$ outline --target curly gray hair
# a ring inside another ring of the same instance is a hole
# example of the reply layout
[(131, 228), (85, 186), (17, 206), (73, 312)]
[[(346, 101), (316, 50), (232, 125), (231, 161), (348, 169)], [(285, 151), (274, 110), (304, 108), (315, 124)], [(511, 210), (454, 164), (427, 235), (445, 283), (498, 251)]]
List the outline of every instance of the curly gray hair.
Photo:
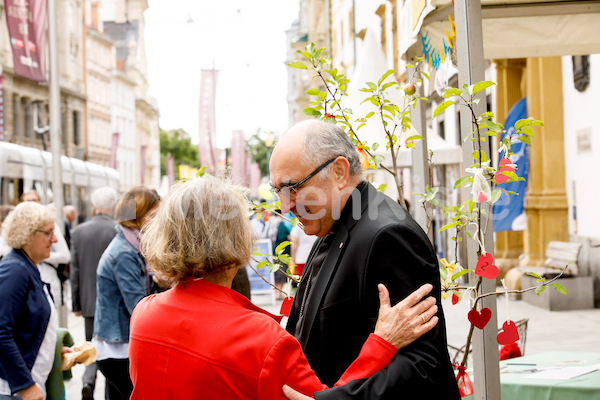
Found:
[(200, 278), (211, 272), (223, 271), (229, 268), (245, 266), (249, 261), (252, 249), (252, 232), (249, 221), (249, 206), (243, 189), (223, 179), (207, 175), (173, 186), (166, 198), (161, 203), (155, 215), (142, 229), (140, 248), (150, 267), (160, 277), (175, 283), (188, 277)]
[(8, 246), (14, 249), (21, 249), (30, 243), (36, 231), (48, 223), (54, 221), (56, 210), (51, 206), (44, 206), (36, 202), (24, 202), (17, 205), (11, 213), (10, 213), (2, 224), (2, 234)]

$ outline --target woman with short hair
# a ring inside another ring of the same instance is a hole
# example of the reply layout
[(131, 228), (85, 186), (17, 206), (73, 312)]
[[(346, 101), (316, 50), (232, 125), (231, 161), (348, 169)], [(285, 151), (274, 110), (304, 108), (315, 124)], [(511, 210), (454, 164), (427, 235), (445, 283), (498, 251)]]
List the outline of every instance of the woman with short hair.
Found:
[(151, 212), (159, 203), (160, 197), (155, 190), (140, 186), (130, 190), (121, 198), (116, 208), (117, 234), (104, 252), (98, 264), (96, 286), (97, 293), (94, 320), (94, 329), (92, 342), (96, 348), (98, 356), (97, 365), (106, 378), (108, 395), (111, 400), (129, 399), (132, 387), (129, 371), (128, 349), (129, 343), (129, 328), (131, 313), (138, 302), (147, 295), (147, 282), (146, 263), (139, 253), (139, 231), (148, 218)]
[(13, 250), (4, 256), (0, 262), (0, 395), (18, 394), (22, 399), (42, 399), (46, 397), (45, 383), (50, 372), (55, 358), (58, 320), (56, 309), (47, 285), (41, 279), (40, 272), (37, 265), (50, 256), (50, 248), (57, 240), (54, 230), (54, 219), (56, 212), (53, 208), (33, 202), (25, 202), (16, 206), (2, 224), (2, 235), (6, 242)]
[[(174, 286), (168, 291), (145, 298), (137, 305), (132, 316), (129, 352), (133, 385), (132, 400), (153, 399), (284, 399), (282, 388), (284, 382), (308, 395), (325, 388), (311, 369), (297, 340), (285, 331), (278, 323), (279, 318), (257, 307), (230, 287), (237, 270), (248, 264), (252, 250), (252, 231), (248, 218), (249, 209), (243, 191), (230, 183), (208, 175), (173, 186), (168, 196), (161, 203), (155, 216), (142, 230), (141, 250), (153, 270), (164, 279), (170, 280)], [(368, 376), (386, 366), (400, 348), (412, 341), (435, 325), (435, 307), (431, 301), (419, 304), (418, 312), (424, 311), (427, 325), (411, 310), (402, 312), (412, 321), (408, 325), (395, 324), (385, 319), (401, 308), (390, 308), (386, 289), (381, 285), (382, 306), (375, 333), (369, 336), (359, 356), (337, 383), (341, 384)], [(406, 335), (413, 325), (421, 327), (413, 331), (416, 336)], [(423, 299), (424, 290), (418, 294)], [(386, 331), (385, 326), (395, 327)]]

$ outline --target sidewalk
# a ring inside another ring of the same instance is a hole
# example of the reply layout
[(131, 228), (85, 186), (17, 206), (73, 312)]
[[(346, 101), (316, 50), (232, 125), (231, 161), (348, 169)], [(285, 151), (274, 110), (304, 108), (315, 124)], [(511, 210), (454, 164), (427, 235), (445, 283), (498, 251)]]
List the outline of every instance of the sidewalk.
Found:
[[(524, 318), (529, 318), (525, 351), (527, 355), (537, 354), (553, 350), (591, 352), (600, 352), (600, 309), (565, 311), (550, 311), (536, 307), (519, 300), (510, 300), (508, 306), (511, 320), (515, 321)], [(468, 301), (464, 300), (453, 306), (449, 296), (442, 304), (446, 319), (448, 343), (458, 347), (465, 344), (470, 324), (467, 318), (469, 308)], [(80, 400), (82, 386), (81, 379), (84, 369), (82, 365), (73, 366), (73, 379), (65, 383), (66, 393), (66, 400)], [(69, 311), (68, 320), (69, 330), (75, 342), (84, 341), (84, 320)], [(273, 313), (279, 312), (281, 301), (277, 301), (274, 306), (271, 302), (271, 296), (265, 295), (256, 295), (252, 297), (254, 303)], [(505, 296), (499, 296), (497, 300), (497, 318), (499, 327), (508, 319)], [(104, 377), (99, 372), (94, 396), (96, 400), (104, 399)]]

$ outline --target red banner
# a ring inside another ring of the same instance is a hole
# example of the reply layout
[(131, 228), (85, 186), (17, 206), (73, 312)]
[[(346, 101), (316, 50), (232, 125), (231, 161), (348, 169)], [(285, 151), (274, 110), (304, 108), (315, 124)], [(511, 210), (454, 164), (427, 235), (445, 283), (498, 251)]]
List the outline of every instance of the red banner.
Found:
[(167, 157), (166, 155), (166, 173), (168, 178), (169, 184), (169, 189), (174, 183), (175, 178), (174, 173), (174, 159), (172, 156), (168, 155)]
[(118, 149), (120, 133), (116, 132), (114, 132), (112, 138), (111, 156), (110, 163), (110, 167), (114, 169), (117, 169), (117, 149)]
[(4, 134), (4, 122), (3, 124), (4, 118), (3, 90), (4, 82), (4, 76), (0, 74), (0, 141), (4, 140), (3, 132)]
[(46, 24), (47, 26), (46, 0), (5, 0), (7, 24), (13, 56), (15, 74), (24, 78), (40, 82), (46, 82), (46, 67), (45, 63), (46, 55)]

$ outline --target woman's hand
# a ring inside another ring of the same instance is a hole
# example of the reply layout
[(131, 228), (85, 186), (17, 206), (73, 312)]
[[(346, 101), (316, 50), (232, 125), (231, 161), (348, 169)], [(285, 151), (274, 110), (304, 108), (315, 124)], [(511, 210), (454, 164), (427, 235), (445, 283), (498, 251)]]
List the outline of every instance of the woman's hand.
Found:
[(292, 400), (311, 400), (314, 398), (305, 395), (293, 389), (287, 385), (284, 385), (282, 389), (284, 394), (287, 399)]
[(20, 391), (19, 390), (19, 394), (23, 400), (43, 400), (44, 398), (42, 393), (35, 383), (29, 387)]
[(379, 285), (380, 310), (374, 333), (387, 341), (399, 349), (405, 347), (413, 342), (424, 334), (430, 331), (438, 322), (436, 301), (434, 297), (429, 297), (421, 301), (434, 287), (430, 284), (426, 284), (422, 286), (392, 308), (391, 306), (388, 289), (382, 284)]

